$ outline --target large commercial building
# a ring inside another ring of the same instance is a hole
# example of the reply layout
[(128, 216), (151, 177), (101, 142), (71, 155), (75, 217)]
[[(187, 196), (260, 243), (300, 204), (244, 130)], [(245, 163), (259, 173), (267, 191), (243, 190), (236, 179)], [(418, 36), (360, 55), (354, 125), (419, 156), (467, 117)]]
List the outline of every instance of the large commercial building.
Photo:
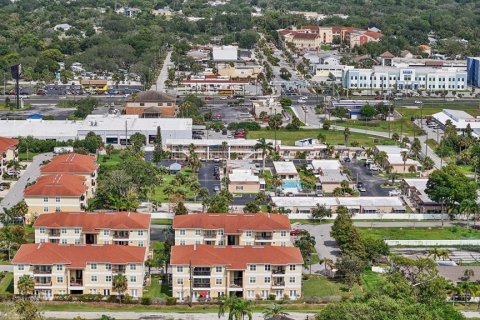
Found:
[(276, 300), (280, 300), (286, 297), (291, 300), (297, 300), (301, 295), (301, 288), (303, 260), (299, 249), (295, 247), (267, 246), (230, 246), (218, 247), (205, 245), (172, 246), (170, 265), (172, 269), (172, 294), (180, 301), (184, 301), (189, 297), (194, 301), (203, 301), (224, 296), (236, 296), (251, 300), (260, 299), (267, 300), (273, 294)]
[(467, 78), (468, 84), (475, 87), (479, 87), (480, 85), (480, 57), (468, 57), (467, 60)]
[(453, 126), (454, 125), (458, 132), (462, 133), (466, 130), (468, 126), (472, 129), (475, 136), (480, 136), (480, 119), (473, 116), (462, 110), (443, 109), (441, 112), (436, 113), (431, 116), (443, 129), (449, 120)]
[(89, 132), (93, 132), (101, 137), (105, 143), (115, 145), (125, 145), (132, 135), (136, 133), (141, 133), (147, 137), (147, 143), (151, 144), (154, 140), (157, 132), (157, 126), (161, 128), (163, 143), (168, 139), (191, 139), (192, 135), (192, 119), (188, 118), (140, 118), (136, 115), (89, 115), (83, 120), (76, 121), (64, 120), (47, 120), (49, 121), (35, 119), (25, 120), (0, 120), (0, 136), (9, 137), (13, 138), (30, 136), (40, 139), (46, 139), (60, 141), (65, 141), (79, 139), (84, 139)]
[(291, 246), (290, 233), (291, 226), (287, 215), (273, 214), (191, 214), (187, 215), (175, 216), (173, 224), (173, 228), (175, 233), (175, 245), (186, 245), (203, 244), (216, 246), (235, 245), (245, 246), (262, 245)]
[(126, 293), (135, 298), (143, 297), (143, 286), (145, 274), (144, 267), (146, 247), (114, 245), (62, 245), (51, 243), (36, 243), (22, 245), (12, 261), (14, 276), (14, 293), (19, 295), (18, 282), (21, 276), (28, 275), (34, 279), (34, 296), (43, 299), (53, 299), (54, 295), (69, 294), (99, 294), (107, 296), (119, 294), (112, 288), (113, 278), (120, 273), (127, 278), (127, 288)]
[(133, 212), (60, 212), (40, 215), (33, 225), (35, 233), (35, 243), (54, 243), (66, 245), (105, 245), (112, 244), (144, 247), (149, 248), (150, 235), (150, 214)]

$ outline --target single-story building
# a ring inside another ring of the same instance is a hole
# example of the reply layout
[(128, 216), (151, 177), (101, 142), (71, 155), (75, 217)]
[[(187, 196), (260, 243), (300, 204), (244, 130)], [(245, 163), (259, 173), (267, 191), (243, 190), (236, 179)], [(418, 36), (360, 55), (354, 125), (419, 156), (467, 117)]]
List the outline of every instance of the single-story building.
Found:
[(228, 176), (229, 180), (228, 188), (229, 192), (234, 193), (257, 193), (261, 191), (261, 190), (265, 190), (265, 180), (261, 179), (250, 170), (233, 169)]
[(425, 190), (427, 186), (428, 179), (403, 179), (402, 181), (404, 186), (402, 192), (408, 199), (411, 203), (413, 208), (416, 212), (423, 213), (436, 213), (441, 212), (441, 204), (438, 203), (430, 199), (430, 197), (426, 194)]
[(282, 179), (287, 179), (292, 180), (299, 179), (299, 175), (297, 170), (293, 162), (283, 161), (274, 161), (273, 163), (276, 174)]

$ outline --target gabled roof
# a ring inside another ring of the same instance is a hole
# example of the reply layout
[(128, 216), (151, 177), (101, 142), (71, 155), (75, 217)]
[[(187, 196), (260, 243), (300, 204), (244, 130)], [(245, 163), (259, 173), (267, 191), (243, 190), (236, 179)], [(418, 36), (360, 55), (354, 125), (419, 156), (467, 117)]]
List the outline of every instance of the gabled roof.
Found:
[(170, 265), (186, 265), (190, 264), (193, 266), (226, 266), (227, 269), (246, 269), (247, 264), (269, 264), (276, 265), (299, 264), (303, 264), (303, 260), (299, 249), (295, 247), (267, 246), (234, 246), (218, 247), (207, 245), (190, 245), (186, 246), (172, 246)]
[(41, 174), (65, 173), (69, 173), (90, 174), (97, 169), (96, 157), (92, 155), (87, 155), (75, 153), (66, 153), (55, 156), (51, 161), (40, 168)]
[(175, 102), (175, 97), (172, 96), (165, 93), (149, 90), (151, 91), (147, 91), (141, 92), (139, 94), (131, 96), (127, 99), (127, 101), (134, 102)]
[(379, 56), (382, 58), (394, 58), (395, 56), (391, 53), (388, 51), (386, 51)]
[(69, 268), (84, 268), (88, 262), (120, 264), (135, 263), (144, 263), (146, 247), (115, 245), (64, 245), (49, 243), (41, 243), (39, 244), (23, 244), (20, 248), (12, 261), (13, 264), (29, 264), (36, 265), (67, 264)]
[(382, 37), (383, 35), (382, 33), (370, 31), (367, 31), (362, 34), (372, 38), (378, 39)]
[(242, 232), (242, 230), (262, 231), (283, 230), (290, 230), (291, 226), (287, 215), (277, 214), (269, 214), (259, 213), (257, 214), (198, 214), (180, 215), (174, 217), (173, 226), (174, 229), (208, 229), (212, 230), (217, 229), (224, 229), (225, 234), (237, 234)]
[(308, 39), (312, 40), (317, 38), (320, 36), (316, 33), (306, 33), (299, 32), (295, 33), (293, 38), (296, 39), (304, 39), (308, 40)]
[(82, 231), (97, 231), (100, 229), (125, 230), (130, 230), (134, 229), (141, 230), (150, 228), (150, 214), (133, 212), (57, 212), (59, 213), (42, 214), (38, 217), (33, 226), (37, 228), (40, 227), (52, 228), (71, 227), (78, 227), (82, 228)]
[(19, 142), (17, 139), (8, 138), (4, 137), (0, 137), (0, 154), (2, 154), (8, 150), (11, 149), (15, 149)]
[(54, 175), (47, 175), (39, 177), (36, 182), (32, 185), (26, 188), (24, 192), (25, 196), (61, 196), (72, 197), (81, 196), (87, 189), (85, 183), (85, 179), (83, 176), (68, 174), (58, 174)]

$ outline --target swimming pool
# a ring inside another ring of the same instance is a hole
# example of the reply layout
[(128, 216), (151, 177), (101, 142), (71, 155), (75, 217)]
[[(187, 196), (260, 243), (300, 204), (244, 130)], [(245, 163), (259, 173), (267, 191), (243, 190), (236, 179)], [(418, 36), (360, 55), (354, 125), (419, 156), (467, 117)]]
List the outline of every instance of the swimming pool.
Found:
[(301, 182), (298, 180), (283, 180), (282, 183), (282, 188), (285, 189), (295, 189), (300, 190), (302, 189)]

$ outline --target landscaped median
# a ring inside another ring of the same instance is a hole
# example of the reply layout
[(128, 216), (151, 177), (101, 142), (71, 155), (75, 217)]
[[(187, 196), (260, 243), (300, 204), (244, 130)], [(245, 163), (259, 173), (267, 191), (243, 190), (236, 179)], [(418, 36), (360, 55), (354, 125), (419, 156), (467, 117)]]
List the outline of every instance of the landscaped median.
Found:
[(369, 237), (377, 239), (390, 240), (453, 240), (480, 239), (480, 231), (472, 228), (467, 228), (454, 226), (452, 227), (448, 227), (442, 228), (438, 227), (432, 228), (426, 228), (422, 227), (418, 228), (403, 228), (399, 227), (391, 228), (368, 228), (356, 227), (362, 237)]

